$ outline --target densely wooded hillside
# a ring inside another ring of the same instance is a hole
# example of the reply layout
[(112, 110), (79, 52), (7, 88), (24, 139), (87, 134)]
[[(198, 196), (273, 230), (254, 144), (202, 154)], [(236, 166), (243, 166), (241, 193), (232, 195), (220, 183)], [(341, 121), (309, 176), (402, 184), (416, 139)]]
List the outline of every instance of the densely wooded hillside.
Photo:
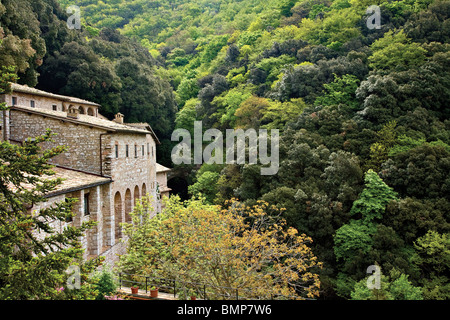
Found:
[[(78, 96), (101, 103), (107, 116), (121, 110), (129, 121), (148, 121), (163, 139), (160, 159), (170, 166), (170, 134), (174, 128), (192, 129), (194, 120), (203, 120), (203, 128), (255, 128), (280, 129), (280, 169), (275, 176), (260, 176), (260, 165), (203, 165), (198, 172), (189, 167), (191, 196), (201, 192), (210, 203), (224, 204), (225, 200), (235, 197), (250, 205), (261, 199), (286, 210), (283, 214), (289, 225), (313, 238), (313, 252), (325, 266), (320, 272), (321, 298), (365, 299), (373, 297), (365, 285), (367, 266), (378, 264), (383, 272), (383, 286), (377, 296), (389, 299), (448, 299), (450, 295), (448, 276), (450, 245), (450, 125), (448, 104), (450, 100), (450, 19), (450, 2), (439, 0), (339, 0), (213, 1), (191, 0), (149, 1), (145, 0), (83, 1), (53, 0), (2, 0), (0, 5), (2, 36), (0, 59), (2, 65), (16, 65), (22, 82), (50, 91)], [(67, 30), (65, 7), (74, 4), (81, 6), (82, 30)], [(368, 28), (367, 21), (373, 13), (365, 13), (370, 5), (380, 6), (381, 28)]]

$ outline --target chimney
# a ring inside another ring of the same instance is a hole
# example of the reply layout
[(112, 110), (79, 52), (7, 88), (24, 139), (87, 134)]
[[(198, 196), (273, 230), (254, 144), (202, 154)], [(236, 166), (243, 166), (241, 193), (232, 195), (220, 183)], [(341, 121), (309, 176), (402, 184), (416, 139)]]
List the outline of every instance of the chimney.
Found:
[(124, 115), (119, 112), (119, 113), (116, 114), (114, 119), (113, 121), (117, 123), (123, 124)]
[(67, 117), (76, 119), (78, 118), (79, 110), (79, 109), (72, 105), (70, 105), (67, 112)]

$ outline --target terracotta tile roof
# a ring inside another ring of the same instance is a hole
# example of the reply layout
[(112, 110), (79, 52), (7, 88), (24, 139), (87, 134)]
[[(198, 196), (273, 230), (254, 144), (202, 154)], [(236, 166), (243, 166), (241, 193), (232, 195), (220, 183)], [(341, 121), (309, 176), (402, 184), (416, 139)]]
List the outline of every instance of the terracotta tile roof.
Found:
[(55, 173), (54, 178), (63, 178), (64, 180), (61, 185), (58, 186), (57, 189), (48, 194), (47, 193), (47, 197), (52, 196), (63, 193), (84, 189), (113, 182), (111, 178), (103, 177), (93, 174), (88, 173), (66, 168), (56, 167), (52, 169)]
[(166, 172), (171, 171), (171, 169), (164, 166), (158, 163), (156, 163), (156, 172), (158, 173), (162, 172)]
[[(71, 192), (96, 186), (101, 185), (112, 182), (111, 178), (102, 177), (98, 175), (93, 174), (72, 169), (59, 167), (51, 168), (56, 173), (53, 175), (44, 175), (40, 177), (43, 179), (53, 180), (57, 178), (62, 178), (63, 180), (62, 184), (58, 185), (56, 189), (46, 194), (45, 197), (49, 198), (57, 195)], [(22, 186), (27, 189), (33, 189), (33, 186), (29, 184), (23, 184)], [(10, 184), (9, 188), (14, 191), (16, 188)]]
[(73, 118), (67, 117), (67, 112), (63, 111), (57, 111), (38, 108), (34, 108), (26, 106), (21, 106), (17, 105), (10, 108), (12, 110), (16, 110), (46, 116), (66, 121), (88, 126), (93, 126), (104, 129), (110, 131), (137, 133), (145, 134), (152, 133), (149, 130), (122, 124), (99, 117), (91, 116), (84, 114), (78, 114), (78, 118)]
[(160, 186), (160, 190), (159, 188), (160, 193), (168, 192), (172, 191), (172, 189), (166, 186)]
[[(15, 109), (39, 114), (46, 115), (70, 122), (103, 128), (109, 130), (122, 132), (139, 133), (151, 134), (155, 140), (157, 144), (161, 143), (151, 127), (148, 123), (127, 123), (121, 124), (107, 119), (107, 118), (100, 114), (96, 117), (82, 114), (79, 114), (77, 119), (69, 118), (68, 119), (66, 111), (56, 111), (37, 108), (33, 108), (25, 106), (14, 106)], [(86, 104), (101, 107), (99, 104), (89, 101), (74, 97), (55, 94), (15, 83), (11, 83), (11, 88), (13, 91), (36, 95), (44, 96), (69, 102), (76, 104)]]
[(11, 83), (11, 88), (13, 92), (20, 92), (35, 95), (43, 96), (47, 97), (61, 100), (74, 103), (77, 104), (85, 104), (92, 105), (100, 107), (100, 104), (95, 103), (91, 101), (86, 100), (74, 97), (55, 94), (37, 89), (30, 87), (26, 85), (22, 85), (15, 83)]
[(130, 126), (142, 129), (145, 129), (151, 132), (154, 137), (157, 144), (160, 144), (160, 142), (150, 125), (148, 123), (144, 122), (145, 123), (124, 123), (124, 125)]

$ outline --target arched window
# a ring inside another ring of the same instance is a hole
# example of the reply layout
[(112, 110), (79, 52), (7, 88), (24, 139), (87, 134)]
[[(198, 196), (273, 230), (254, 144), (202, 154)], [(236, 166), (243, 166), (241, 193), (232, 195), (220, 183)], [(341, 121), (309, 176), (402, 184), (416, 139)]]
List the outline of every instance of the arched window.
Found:
[(147, 184), (143, 183), (142, 188), (142, 197), (146, 196), (147, 194), (146, 185)]
[(131, 217), (130, 213), (132, 210), (132, 197), (130, 189), (127, 189), (125, 195), (125, 222), (131, 222)]
[(137, 184), (134, 189), (134, 205), (135, 207), (137, 203), (140, 198), (139, 186), (138, 188)]
[(114, 222), (115, 230), (115, 238), (116, 240), (122, 237), (122, 233), (120, 224), (122, 221), (122, 201), (121, 197), (120, 192), (116, 192), (114, 199), (114, 212), (115, 224)]
[(87, 114), (90, 116), (94, 116), (94, 112), (93, 108), (89, 107), (87, 110)]
[(78, 110), (79, 108), (79, 114), (85, 114), (85, 111), (83, 107), (81, 106), (79, 106)]

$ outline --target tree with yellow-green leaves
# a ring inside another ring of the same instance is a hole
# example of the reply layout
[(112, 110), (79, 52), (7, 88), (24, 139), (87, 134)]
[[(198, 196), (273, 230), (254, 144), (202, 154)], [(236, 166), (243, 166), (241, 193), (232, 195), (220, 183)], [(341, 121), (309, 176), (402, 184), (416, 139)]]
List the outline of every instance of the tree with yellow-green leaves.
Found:
[(265, 201), (259, 201), (253, 206), (246, 206), (235, 200), (230, 201), (227, 208), (205, 204), (203, 199), (192, 199), (182, 203), (178, 197), (171, 197), (162, 213), (151, 219), (142, 219), (150, 209), (148, 198), (138, 204), (132, 214), (134, 222), (124, 224), (126, 234), (130, 237), (127, 253), (120, 258), (119, 266), (123, 272), (173, 279), (178, 283), (188, 282), (200, 292), (205, 284), (209, 293), (208, 299), (233, 298), (237, 289), (240, 296), (247, 298), (258, 298), (267, 299), (285, 297), (301, 299), (318, 297), (320, 284), (317, 272), (321, 265), (309, 247), (312, 239), (291, 227), (287, 227), (285, 221), (279, 215), (281, 211), (270, 207)]

